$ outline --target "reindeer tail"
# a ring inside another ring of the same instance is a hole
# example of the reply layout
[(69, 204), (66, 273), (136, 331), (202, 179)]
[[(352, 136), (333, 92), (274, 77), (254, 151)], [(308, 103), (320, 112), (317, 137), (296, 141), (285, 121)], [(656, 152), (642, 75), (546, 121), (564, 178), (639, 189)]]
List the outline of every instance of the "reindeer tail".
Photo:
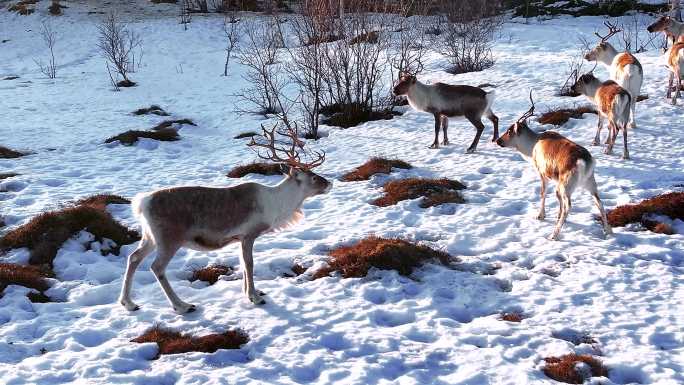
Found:
[(485, 94), (486, 106), (485, 111), (490, 111), (492, 106), (495, 99), (495, 90), (494, 90), (487, 92), (486, 95)]

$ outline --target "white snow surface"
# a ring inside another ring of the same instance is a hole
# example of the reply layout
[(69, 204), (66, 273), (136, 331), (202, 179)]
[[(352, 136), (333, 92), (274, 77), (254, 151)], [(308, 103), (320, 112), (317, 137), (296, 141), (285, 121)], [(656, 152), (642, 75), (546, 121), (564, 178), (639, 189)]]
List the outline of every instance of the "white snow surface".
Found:
[[(603, 384), (684, 384), (684, 235), (658, 235), (635, 227), (613, 229), (615, 234), (604, 240), (589, 194), (578, 190), (560, 241), (548, 241), (558, 204), (550, 191), (546, 221), (537, 221), (539, 179), (532, 166), (512, 151), (493, 146), (489, 121), (476, 154), (465, 154), (475, 130), (465, 121), (451, 122), (451, 145), (437, 150), (428, 149), (433, 133), (433, 116), (409, 110), (402, 116), (347, 129), (325, 128), (329, 135), (307, 145), (327, 152), (327, 161), (318, 171), (335, 182), (331, 192), (304, 202), (305, 219), (289, 230), (260, 237), (255, 244), (255, 278), (257, 287), (267, 293), (265, 306), (251, 305), (241, 292), (240, 272), (211, 286), (187, 281), (192, 268), (220, 262), (238, 268), (238, 245), (215, 252), (180, 251), (168, 268), (169, 279), (182, 299), (198, 305), (198, 312), (175, 315), (149, 269), (153, 256), (145, 260), (136, 274), (132, 298), (143, 307), (129, 314), (117, 301), (126, 257), (137, 245), (126, 245), (118, 257), (83, 248), (92, 235), (84, 232), (64, 245), (54, 262), (58, 280), (47, 293), (61, 302), (30, 304), (22, 287), (9, 286), (0, 300), (0, 384), (102, 383), (169, 384), (552, 384), (542, 372), (543, 358), (575, 352), (598, 355), (609, 370), (609, 377), (591, 380)], [(231, 139), (237, 133), (258, 129), (262, 118), (235, 113), (236, 93), (243, 86), (242, 67), (233, 60), (230, 77), (223, 77), (222, 18), (195, 16), (187, 32), (182, 29), (169, 6), (160, 5), (160, 14), (127, 18), (144, 39), (143, 66), (130, 77), (140, 85), (113, 93), (103, 61), (96, 47), (98, 15), (86, 15), (87, 7), (72, 1), (64, 16), (51, 19), (58, 34), (58, 77), (50, 81), (37, 70), (32, 59), (46, 56), (38, 33), (45, 11), (23, 17), (0, 10), (0, 51), (0, 78), (18, 74), (19, 80), (0, 80), (0, 145), (36, 152), (22, 159), (0, 159), (0, 171), (22, 174), (0, 182), (0, 208), (9, 230), (36, 215), (82, 197), (107, 192), (125, 196), (175, 185), (229, 186), (249, 180), (275, 185), (279, 178), (251, 175), (238, 181), (224, 177), (229, 168), (256, 158), (243, 141)], [(684, 107), (671, 105), (663, 98), (667, 74), (658, 51), (637, 54), (644, 67), (646, 101), (637, 104), (637, 128), (629, 132), (630, 161), (622, 160), (619, 142), (614, 155), (604, 155), (601, 147), (590, 147), (597, 119), (591, 114), (556, 129), (593, 152), (600, 194), (607, 209), (665, 192), (681, 190), (684, 180)], [(444, 73), (445, 61), (434, 53), (421, 80), (476, 85), (487, 82), (497, 85), (493, 111), (501, 118), (501, 131), (528, 108), (528, 89), (533, 88), (538, 110), (586, 101), (554, 96), (580, 34), (591, 39), (602, 18), (584, 17), (506, 24), (495, 46), (496, 65), (486, 71), (455, 76)], [(391, 271), (373, 271), (364, 279), (282, 277), (296, 261), (312, 271), (326, 263), (328, 249), (360, 239), (370, 234), (414, 240), (448, 252), (461, 259), (458, 270), (428, 263), (408, 278)], [(466, 204), (421, 209), (414, 200), (383, 208), (369, 204), (387, 180), (411, 176), (455, 178), (467, 184)], [(128, 342), (156, 323), (198, 335), (241, 327), (251, 338), (242, 349), (163, 356), (155, 361), (156, 345)], [(165, 117), (132, 115), (130, 111), (157, 103), (177, 118), (191, 118), (199, 125), (180, 128), (180, 142), (143, 141), (132, 147), (103, 144), (104, 139), (129, 129), (149, 129)], [(362, 182), (339, 182), (339, 176), (373, 156), (400, 157), (417, 167)], [(137, 226), (128, 205), (110, 205), (114, 217), (131, 226)], [(520, 311), (528, 317), (518, 324), (501, 321), (501, 312)], [(12, 250), (0, 260), (25, 263), (27, 250)], [(598, 76), (605, 79), (608, 71), (598, 67)]]

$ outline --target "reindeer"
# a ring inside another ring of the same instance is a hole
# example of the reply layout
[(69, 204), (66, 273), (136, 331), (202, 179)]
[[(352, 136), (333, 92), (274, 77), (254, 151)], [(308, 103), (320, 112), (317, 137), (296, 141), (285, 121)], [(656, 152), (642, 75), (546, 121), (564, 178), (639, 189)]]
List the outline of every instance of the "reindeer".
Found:
[(595, 162), (590, 153), (583, 147), (552, 131), (548, 131), (538, 134), (531, 130), (526, 123), (527, 119), (534, 115), (534, 103), (532, 99), (532, 92), (530, 91), (531, 108), (517, 120), (496, 142), (499, 146), (514, 148), (520, 152), (525, 158), (531, 161), (541, 178), (541, 207), (536, 219), (545, 220), (545, 200), (547, 179), (555, 180), (557, 184), (555, 192), (560, 206), (556, 224), (552, 233), (549, 238), (556, 241), (571, 209), (571, 195), (578, 186), (582, 187), (590, 192), (600, 213), (605, 235), (613, 233), (608, 223), (604, 208), (599, 196), (594, 175)]
[[(132, 202), (133, 211), (143, 226), (142, 238), (138, 247), (129, 257), (119, 302), (130, 312), (139, 308), (130, 298), (133, 276), (140, 262), (156, 248), (157, 254), (151, 268), (173, 309), (180, 314), (195, 311), (195, 306), (182, 301), (175, 293), (165, 275), (166, 266), (181, 247), (202, 251), (217, 250), (234, 242), (240, 242), (242, 251), (241, 262), (243, 273), (243, 292), (253, 304), (263, 304), (262, 293), (255, 289), (253, 278), (253, 245), (257, 237), (266, 233), (286, 228), (302, 218), (301, 205), (306, 198), (326, 193), (331, 189), (332, 183), (311, 171), (325, 161), (325, 152), (315, 152), (311, 162), (302, 162), (299, 151), (304, 147), (297, 137), (296, 129), (278, 130), (274, 127), (269, 131), (262, 126), (265, 142), (253, 140), (247, 145), (256, 150), (258, 157), (280, 163), (287, 174), (283, 180), (275, 186), (247, 183), (225, 188), (194, 187), (175, 187), (137, 195)], [(281, 140), (276, 141), (276, 134), (292, 139), (291, 145), (284, 146)], [(259, 148), (267, 150), (264, 156), (260, 153)]]
[(628, 52), (618, 52), (608, 41), (612, 36), (621, 31), (615, 25), (608, 22), (604, 22), (604, 26), (608, 27), (608, 34), (603, 36), (596, 32), (594, 34), (600, 38), (600, 42), (590, 51), (585, 56), (585, 60), (599, 62), (606, 66), (610, 74), (610, 79), (614, 81), (629, 92), (631, 96), (631, 101), (630, 106), (631, 112), (629, 120), (629, 127), (636, 128), (635, 117), (636, 104), (643, 81), (643, 70), (641, 65), (635, 56)]
[(669, 83), (668, 84), (667, 98), (670, 98), (672, 94), (673, 84), (674, 79), (676, 79), (676, 83), (674, 87), (675, 93), (671, 100), (671, 105), (676, 105), (682, 86), (682, 81), (684, 78), (684, 41), (674, 43), (672, 47), (668, 50), (667, 57), (667, 66), (670, 71)]
[(684, 23), (679, 22), (670, 16), (666, 15), (660, 17), (657, 21), (647, 27), (647, 31), (650, 33), (659, 32), (663, 32), (669, 40), (671, 39), (673, 44), (678, 41), (680, 41), (681, 37), (684, 36)]
[(606, 143), (608, 144), (605, 151), (606, 154), (611, 154), (618, 131), (622, 129), (624, 146), (623, 153), (623, 159), (629, 159), (629, 154), (627, 146), (627, 126), (630, 112), (629, 108), (632, 98), (629, 92), (612, 80), (602, 82), (590, 73), (581, 76), (571, 88), (573, 92), (583, 94), (597, 106), (598, 114), (598, 122), (597, 131), (594, 139), (592, 145), (599, 145), (603, 119), (608, 119), (609, 125), (609, 134)]
[(415, 75), (403, 74), (394, 88), (393, 92), (395, 96), (406, 95), (409, 103), (415, 110), (432, 113), (435, 120), (435, 135), (433, 143), (430, 147), (435, 149), (439, 147), (439, 135), (440, 127), (443, 131), (443, 145), (449, 145), (447, 131), (449, 117), (465, 117), (477, 130), (475, 138), (467, 150), (468, 154), (474, 152), (484, 129), (484, 125), (481, 120), (482, 116), (486, 116), (494, 125), (493, 142), (498, 138), (498, 118), (491, 110), (494, 99), (494, 92), (486, 92), (480, 88), (464, 85), (450, 85), (442, 83), (436, 83), (432, 85), (427, 85), (418, 81)]

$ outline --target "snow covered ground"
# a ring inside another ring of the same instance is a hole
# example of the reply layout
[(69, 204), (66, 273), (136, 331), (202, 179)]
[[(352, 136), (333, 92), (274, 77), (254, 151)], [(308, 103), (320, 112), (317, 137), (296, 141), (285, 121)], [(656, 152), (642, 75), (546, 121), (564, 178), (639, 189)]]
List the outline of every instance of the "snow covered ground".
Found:
[[(600, 225), (592, 219), (595, 209), (587, 193), (575, 193), (572, 212), (558, 242), (547, 241), (558, 204), (549, 192), (547, 221), (537, 221), (539, 183), (537, 173), (517, 153), (493, 146), (489, 122), (476, 154), (464, 154), (475, 130), (462, 121), (451, 122), (451, 146), (431, 151), (433, 117), (410, 110), (394, 120), (373, 122), (345, 130), (329, 129), (329, 136), (308, 145), (327, 151), (327, 161), (318, 171), (333, 180), (373, 156), (398, 156), (417, 167), (363, 182), (336, 182), (331, 192), (304, 203), (305, 220), (290, 230), (261, 237), (254, 246), (256, 287), (268, 293), (266, 305), (255, 307), (242, 296), (240, 280), (222, 280), (210, 287), (186, 280), (192, 268), (218, 262), (238, 266), (238, 246), (215, 252), (181, 251), (168, 268), (170, 279), (182, 299), (200, 306), (196, 313), (182, 316), (173, 313), (149, 269), (152, 258), (146, 260), (135, 277), (134, 298), (143, 308), (131, 314), (116, 302), (127, 255), (136, 245), (125, 246), (119, 256), (84, 250), (79, 240), (67, 241), (54, 262), (59, 282), (47, 293), (63, 302), (31, 304), (20, 287), (9, 286), (0, 302), (0, 383), (279, 384), (535, 384), (554, 383), (541, 373), (542, 358), (572, 352), (598, 354), (609, 369), (609, 378), (595, 381), (606, 384), (684, 384), (684, 238), (616, 227), (614, 236), (603, 239)], [(57, 79), (51, 81), (39, 73), (32, 59), (45, 56), (38, 32), (44, 14), (21, 17), (0, 10), (0, 45), (0, 77), (19, 75), (17, 80), (0, 80), (0, 145), (36, 153), (20, 159), (0, 160), (0, 172), (16, 172), (22, 175), (0, 182), (0, 211), (10, 228), (75, 199), (106, 191), (130, 197), (139, 192), (177, 185), (227, 186), (249, 180), (272, 184), (280, 178), (252, 176), (230, 181), (224, 172), (255, 157), (242, 141), (231, 138), (238, 133), (259, 128), (260, 118), (234, 112), (235, 94), (244, 85), (239, 76), (244, 69), (233, 63), (230, 77), (221, 77), (223, 58), (220, 17), (194, 17), (189, 30), (184, 32), (171, 12), (133, 18), (131, 26), (143, 36), (145, 51), (142, 68), (131, 76), (140, 86), (112, 93), (104, 63), (96, 48), (96, 15), (85, 16), (87, 9), (75, 2), (63, 17), (52, 20), (60, 38), (56, 50), (59, 66)], [(644, 90), (651, 98), (637, 105), (639, 127), (630, 133), (630, 161), (602, 154), (602, 148), (589, 146), (597, 123), (594, 114), (564, 125), (558, 131), (588, 148), (597, 159), (597, 181), (607, 209), (684, 186), (684, 107), (670, 106), (663, 97), (666, 73), (657, 51), (637, 55), (645, 70)], [(580, 34), (590, 38), (603, 19), (587, 17), (505, 25), (494, 51), (497, 65), (480, 73), (452, 76), (440, 70), (446, 63), (435, 54), (421, 80), (475, 85), (487, 82), (497, 85), (494, 108), (504, 128), (528, 108), (527, 93), (533, 87), (538, 110), (585, 101), (554, 96)], [(370, 234), (416, 240), (446, 251), (462, 260), (461, 272), (430, 264), (410, 278), (378, 270), (365, 279), (282, 277), (296, 261), (307, 267), (323, 265), (327, 250)], [(198, 334), (240, 327), (252, 338), (241, 350), (164, 356), (152, 361), (157, 347), (128, 342), (155, 323)], [(466, 204), (420, 209), (416, 200), (382, 208), (367, 203), (378, 196), (385, 180), (409, 176), (454, 178), (467, 183)], [(180, 129), (181, 142), (144, 141), (133, 147), (104, 145), (102, 140), (129, 129), (148, 129), (164, 118), (130, 115), (130, 111), (157, 103), (178, 118), (192, 118), (199, 126)], [(137, 227), (127, 205), (109, 207), (118, 220)], [(521, 310), (528, 317), (518, 324), (499, 320), (500, 313)], [(4, 260), (26, 262), (26, 250), (14, 250)], [(595, 344), (573, 344), (576, 335), (593, 336)], [(606, 69), (598, 68), (599, 77), (607, 78)]]

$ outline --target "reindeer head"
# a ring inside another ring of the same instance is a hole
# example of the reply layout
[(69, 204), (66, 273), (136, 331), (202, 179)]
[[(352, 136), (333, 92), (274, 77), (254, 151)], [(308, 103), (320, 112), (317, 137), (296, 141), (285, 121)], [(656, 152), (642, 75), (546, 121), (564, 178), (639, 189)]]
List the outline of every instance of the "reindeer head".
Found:
[(577, 81), (571, 86), (571, 91), (575, 93), (580, 94), (587, 95), (588, 90), (587, 87), (596, 83), (596, 82), (600, 82), (591, 72), (583, 75), (579, 77)]
[(518, 148), (519, 143), (521, 134), (525, 132), (530, 130), (526, 123), (527, 119), (534, 115), (534, 111), (535, 107), (532, 97), (532, 89), (530, 92), (529, 99), (530, 97), (531, 106), (528, 111), (523, 114), (515, 123), (510, 126), (507, 131), (496, 140), (496, 144), (502, 147), (509, 147)]
[(672, 25), (673, 20), (670, 16), (664, 15), (666, 16), (661, 16), (657, 21), (647, 27), (647, 31), (650, 33), (664, 31), (668, 30)]
[[(259, 158), (272, 161), (280, 164), (284, 173), (303, 189), (305, 197), (326, 193), (332, 188), (332, 183), (311, 171), (312, 169), (321, 165), (325, 160), (325, 152), (315, 151), (309, 155), (310, 161), (307, 162), (301, 159), (304, 152), (304, 142), (298, 138), (296, 124), (295, 128), (287, 127), (281, 130), (277, 129), (278, 123), (269, 130), (262, 125), (263, 137), (264, 140), (256, 141), (253, 136), (248, 146), (254, 150)], [(258, 151), (259, 148), (265, 149), (265, 155)], [(277, 136), (284, 138), (285, 140), (277, 138)]]
[(397, 96), (406, 95), (412, 85), (416, 83), (417, 80), (415, 75), (413, 75), (406, 73), (402, 73), (399, 80), (395, 86), (393, 90), (394, 95)]
[(622, 31), (622, 30), (612, 23), (607, 21), (603, 23), (608, 29), (608, 34), (604, 35), (600, 35), (598, 32), (594, 32), (595, 35), (600, 38), (599, 43), (591, 50), (586, 54), (584, 58), (589, 61), (596, 61), (602, 54), (608, 50), (613, 49), (612, 45), (608, 41), (611, 37), (618, 33)]

